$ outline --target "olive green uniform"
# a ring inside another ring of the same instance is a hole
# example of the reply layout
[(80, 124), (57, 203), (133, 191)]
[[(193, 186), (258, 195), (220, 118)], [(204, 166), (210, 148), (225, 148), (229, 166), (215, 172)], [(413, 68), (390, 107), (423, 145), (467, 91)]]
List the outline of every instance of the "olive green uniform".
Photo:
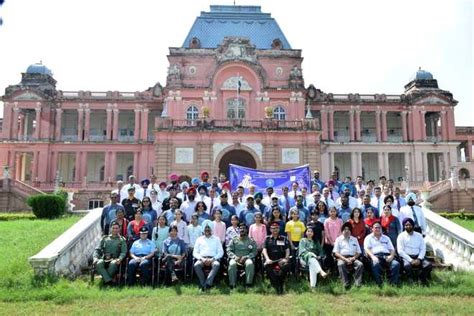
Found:
[(124, 260), (126, 255), (127, 249), (126, 241), (122, 236), (118, 235), (114, 238), (111, 234), (103, 237), (96, 248), (94, 253), (93, 258), (98, 260), (96, 264), (96, 270), (102, 277), (105, 283), (107, 283), (111, 281), (118, 268), (116, 263), (111, 260), (117, 259)]
[(232, 287), (236, 285), (237, 277), (238, 265), (241, 265), (237, 261), (238, 258), (243, 257), (247, 257), (244, 263), (245, 269), (246, 280), (246, 284), (248, 285), (252, 284), (255, 272), (255, 268), (253, 260), (257, 254), (257, 246), (254, 240), (247, 237), (240, 239), (240, 237), (234, 237), (229, 244), (227, 248), (227, 253), (229, 260), (228, 275), (229, 273), (229, 282)]

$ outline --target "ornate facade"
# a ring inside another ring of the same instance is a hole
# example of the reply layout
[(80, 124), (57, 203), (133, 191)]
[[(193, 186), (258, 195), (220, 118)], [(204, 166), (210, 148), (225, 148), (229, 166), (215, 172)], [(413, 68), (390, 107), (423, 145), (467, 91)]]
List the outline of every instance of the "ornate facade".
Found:
[(450, 92), (438, 88), (437, 82), (429, 72), (418, 70), (401, 95), (327, 94), (311, 85), (305, 86), (302, 68), (302, 51), (292, 48), (274, 19), (256, 6), (211, 6), (210, 12), (202, 12), (195, 22), (182, 46), (170, 49), (167, 81), (165, 86), (158, 84), (142, 92), (119, 92), (61, 91), (56, 89), (56, 83), (50, 70), (42, 64), (32, 64), (22, 76), (21, 83), (7, 87), (3, 99), (5, 103), (0, 149), (0, 164), (8, 166), (12, 177), (45, 190), (52, 189), (57, 176), (66, 186), (85, 191), (110, 188), (115, 180), (122, 179), (133, 173), (140, 179), (154, 174), (163, 179), (172, 172), (195, 177), (202, 169), (213, 173), (226, 172), (229, 162), (264, 169), (288, 168), (308, 163), (312, 169), (320, 169), (325, 180), (334, 169), (341, 175), (362, 175), (367, 179), (385, 175), (396, 180), (408, 179), (412, 182), (437, 181), (449, 177), (450, 168), (457, 165), (460, 142), (464, 146), (467, 159), (472, 159), (472, 140), (455, 134), (454, 109), (457, 102)]

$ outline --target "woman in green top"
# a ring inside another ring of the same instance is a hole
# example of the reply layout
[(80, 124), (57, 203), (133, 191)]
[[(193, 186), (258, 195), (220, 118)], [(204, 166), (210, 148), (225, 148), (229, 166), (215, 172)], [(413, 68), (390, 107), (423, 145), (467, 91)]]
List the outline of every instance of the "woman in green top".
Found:
[(311, 288), (315, 288), (317, 281), (317, 275), (320, 274), (324, 278), (328, 275), (321, 267), (318, 261), (324, 253), (319, 242), (315, 240), (313, 228), (310, 225), (305, 232), (306, 238), (301, 239), (298, 250), (298, 255), (300, 259), (301, 264), (309, 268), (310, 282)]
[(169, 229), (166, 217), (164, 215), (160, 215), (158, 219), (158, 225), (153, 228), (152, 237), (152, 241), (155, 242), (157, 249), (156, 255), (161, 258), (163, 247), (163, 243), (169, 236)]

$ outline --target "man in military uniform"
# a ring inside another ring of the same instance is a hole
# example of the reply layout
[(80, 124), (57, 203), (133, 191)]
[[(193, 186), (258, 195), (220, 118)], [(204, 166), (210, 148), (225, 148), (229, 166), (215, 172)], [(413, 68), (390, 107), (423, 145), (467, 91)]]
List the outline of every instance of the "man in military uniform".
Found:
[(126, 256), (127, 248), (125, 239), (119, 235), (120, 227), (117, 222), (111, 222), (111, 234), (103, 237), (95, 250), (93, 257), (93, 263), (97, 271), (102, 277), (105, 284), (109, 284), (111, 283), (119, 265)]
[(289, 257), (290, 255), (289, 242), (287, 238), (279, 234), (280, 226), (278, 222), (272, 222), (270, 225), (271, 236), (266, 237), (262, 254), (265, 259), (264, 265), (267, 273), (273, 286), (274, 286), (278, 294), (283, 294), (283, 283), (289, 268)]
[(248, 237), (247, 226), (242, 222), (239, 227), (240, 229), (240, 237), (234, 237), (230, 242), (227, 248), (227, 252), (229, 260), (228, 275), (229, 273), (229, 283), (231, 288), (235, 287), (237, 279), (238, 266), (245, 268), (246, 281), (246, 285), (249, 286), (252, 284), (255, 271), (254, 260), (257, 254), (257, 247), (256, 242)]

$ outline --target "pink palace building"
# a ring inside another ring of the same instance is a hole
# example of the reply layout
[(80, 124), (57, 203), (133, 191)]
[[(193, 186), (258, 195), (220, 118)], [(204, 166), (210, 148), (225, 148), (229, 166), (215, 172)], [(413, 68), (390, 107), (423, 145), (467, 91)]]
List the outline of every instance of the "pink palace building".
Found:
[(305, 85), (302, 68), (302, 51), (292, 47), (275, 20), (258, 6), (216, 6), (197, 17), (181, 47), (170, 47), (168, 74), (165, 87), (159, 84), (140, 92), (100, 91), (57, 91), (53, 73), (43, 64), (32, 64), (22, 74), (21, 83), (6, 87), (0, 147), (0, 163), (4, 168), (4, 174), (18, 182), (45, 191), (53, 190), (56, 180), (77, 191), (77, 207), (84, 208), (100, 205), (117, 180), (135, 174), (138, 180), (154, 174), (161, 180), (172, 172), (193, 177), (206, 169), (214, 175), (226, 171), (229, 163), (264, 169), (290, 168), (304, 164), (321, 171), (321, 178), (326, 180), (335, 169), (341, 177), (362, 175), (366, 179), (377, 179), (381, 174), (398, 181), (408, 180), (414, 185), (427, 181), (435, 182), (448, 178), (462, 157), (467, 167), (462, 172), (469, 178), (472, 169), (468, 163), (472, 158), (473, 127), (455, 128), (454, 111), (457, 102), (449, 91), (440, 89), (436, 79), (428, 71), (418, 70), (399, 95), (373, 94), (339, 94), (323, 92), (312, 85)]

